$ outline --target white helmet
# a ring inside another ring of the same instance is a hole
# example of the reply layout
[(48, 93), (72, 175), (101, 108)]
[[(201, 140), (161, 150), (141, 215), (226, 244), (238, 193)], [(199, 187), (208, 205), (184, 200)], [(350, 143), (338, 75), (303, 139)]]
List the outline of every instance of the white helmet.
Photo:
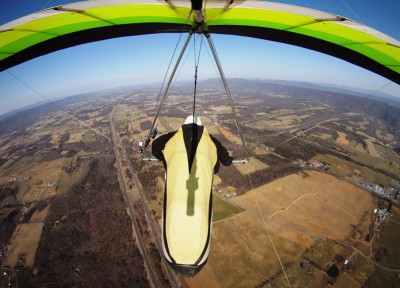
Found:
[(187, 117), (184, 123), (185, 124), (189, 124), (194, 123), (198, 125), (202, 126), (202, 123), (200, 117), (196, 116), (195, 115), (193, 120), (193, 115), (191, 115)]

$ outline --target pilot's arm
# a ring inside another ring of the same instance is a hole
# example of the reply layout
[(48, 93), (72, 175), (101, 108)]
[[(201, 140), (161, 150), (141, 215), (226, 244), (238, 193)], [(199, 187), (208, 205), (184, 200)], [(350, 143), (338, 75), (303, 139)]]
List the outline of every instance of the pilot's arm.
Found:
[(221, 142), (211, 135), (210, 136), (216, 146), (217, 150), (217, 155), (218, 159), (224, 166), (228, 166), (232, 164), (233, 159), (234, 158), (230, 156), (228, 150), (220, 143)]
[(177, 131), (175, 131), (164, 135), (162, 135), (155, 139), (152, 143), (152, 154), (158, 159), (164, 162), (165, 161), (164, 156), (162, 151), (164, 150), (165, 146), (169, 139), (173, 137), (176, 132)]

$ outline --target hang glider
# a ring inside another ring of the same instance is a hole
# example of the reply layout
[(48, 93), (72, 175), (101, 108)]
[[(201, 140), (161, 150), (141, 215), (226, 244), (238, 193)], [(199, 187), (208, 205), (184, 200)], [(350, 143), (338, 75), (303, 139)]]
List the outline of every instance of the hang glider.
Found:
[[(367, 26), (333, 14), (296, 6), (262, 1), (216, 1), (208, 0), (203, 8), (207, 25), (212, 33), (228, 34), (246, 36), (296, 45), (332, 55), (369, 70), (400, 84), (400, 42)], [(185, 25), (191, 9), (191, 1), (163, 0), (100, 0), (98, 1), (86, 1), (50, 8), (24, 17), (0, 26), (0, 71), (4, 70), (39, 56), (72, 46), (95, 41), (124, 36), (159, 33), (182, 32), (183, 27), (189, 28), (193, 21), (193, 14)]]

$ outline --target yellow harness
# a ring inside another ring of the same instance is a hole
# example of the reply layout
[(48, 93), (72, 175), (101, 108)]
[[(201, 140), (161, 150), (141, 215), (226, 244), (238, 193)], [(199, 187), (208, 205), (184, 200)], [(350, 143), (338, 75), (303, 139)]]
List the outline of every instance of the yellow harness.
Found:
[(211, 202), (211, 192), (214, 168), (217, 161), (217, 150), (215, 145), (205, 129), (198, 144), (197, 149), (190, 173), (189, 173), (187, 152), (185, 146), (182, 127), (177, 132), (167, 143), (164, 150), (164, 155), (167, 165), (166, 178), (165, 209), (163, 217), (164, 233), (165, 240), (169, 250), (169, 254), (173, 259), (168, 259), (178, 264), (200, 265), (207, 259), (209, 246), (212, 216)]

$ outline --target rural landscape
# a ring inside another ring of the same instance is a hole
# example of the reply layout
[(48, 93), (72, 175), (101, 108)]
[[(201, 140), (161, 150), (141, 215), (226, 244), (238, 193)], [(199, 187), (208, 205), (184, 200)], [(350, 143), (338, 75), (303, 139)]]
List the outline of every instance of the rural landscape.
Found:
[[(213, 226), (210, 255), (204, 268), (194, 278), (183, 278), (176, 275), (163, 258), (160, 233), (164, 187), (164, 168), (160, 161), (143, 161), (143, 156), (152, 156), (149, 148), (141, 155), (138, 143), (148, 136), (155, 113), (159, 86), (136, 86), (72, 96), (0, 118), (0, 230), (1, 264), (0, 287), (234, 287), (400, 287), (400, 247), (397, 242), (400, 231), (400, 107), (354, 94), (286, 83), (258, 80), (228, 79), (246, 144), (243, 148), (228, 100), (219, 81), (210, 79), (199, 83), (196, 102), (196, 110), (208, 132), (221, 141), (235, 159), (249, 159), (248, 163), (221, 167), (213, 182)], [(156, 123), (159, 135), (177, 130), (193, 110), (193, 84), (182, 82), (173, 86)]]

